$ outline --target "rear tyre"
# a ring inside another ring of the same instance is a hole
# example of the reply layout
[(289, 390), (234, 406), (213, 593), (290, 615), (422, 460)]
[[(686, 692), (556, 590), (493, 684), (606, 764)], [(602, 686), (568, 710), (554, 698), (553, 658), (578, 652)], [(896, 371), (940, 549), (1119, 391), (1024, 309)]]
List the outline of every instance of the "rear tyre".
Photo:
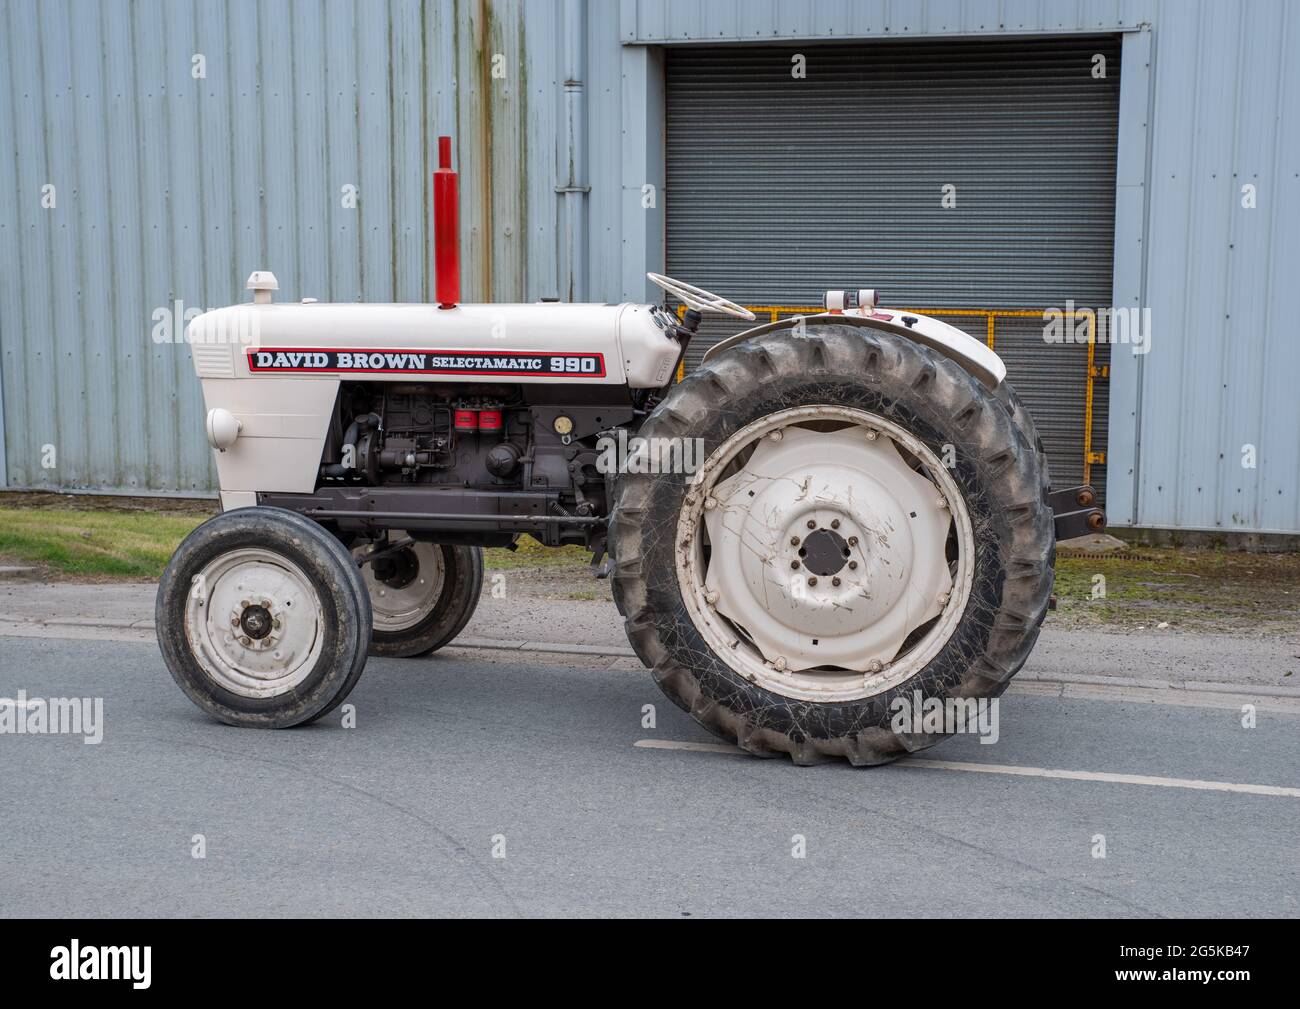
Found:
[(784, 332), (766, 334), (730, 349), (675, 386), (638, 433), (648, 439), (702, 439), (702, 467), (693, 474), (621, 474), (610, 529), (614, 589), (632, 645), (666, 694), (710, 730), (757, 755), (787, 754), (800, 765), (840, 756), (855, 764), (881, 764), (940, 741), (943, 732), (894, 730), (895, 699), (996, 698), (1023, 664), (1036, 639), (1053, 583), (1053, 525), (1043, 494), (1045, 482), (1027, 415), (1012, 419), (1013, 400), (989, 391), (958, 365), (892, 333), (828, 325), (801, 339)]
[[(416, 657), (426, 655), (448, 644), (464, 629), (478, 605), (484, 573), (482, 549), (478, 547), (441, 545), (416, 540), (398, 550), (387, 552), (360, 567), (370, 600), (373, 617), (370, 654), (387, 657)], [(359, 562), (375, 545), (368, 542), (352, 546), (352, 556)], [(408, 539), (403, 531), (391, 531), (388, 542), (396, 544)]]
[(177, 684), (202, 710), (231, 725), (281, 729), (314, 721), (343, 702), (359, 678), (366, 662), (371, 622), (369, 600), (358, 569), (341, 543), (317, 524), (292, 512), (268, 506), (228, 511), (204, 523), (187, 537), (169, 562), (160, 582), (155, 610), (158, 641), (166, 664)]

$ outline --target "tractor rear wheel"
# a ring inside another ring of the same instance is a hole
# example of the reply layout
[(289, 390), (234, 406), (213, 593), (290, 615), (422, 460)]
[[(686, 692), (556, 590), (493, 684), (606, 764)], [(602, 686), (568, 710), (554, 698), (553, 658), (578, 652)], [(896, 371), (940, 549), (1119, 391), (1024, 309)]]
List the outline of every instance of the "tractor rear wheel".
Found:
[[(881, 764), (940, 741), (944, 732), (894, 729), (895, 699), (996, 698), (1023, 664), (1037, 637), (1053, 584), (1054, 539), (1042, 465), (1027, 414), (1013, 419), (1014, 394), (991, 392), (955, 363), (892, 333), (832, 324), (801, 338), (782, 330), (731, 348), (676, 385), (638, 432), (651, 446), (683, 444), (678, 457), (703, 460), (695, 473), (620, 473), (610, 531), (614, 591), (631, 643), (665, 692), (711, 731), (758, 755), (787, 754), (800, 765), (840, 756), (855, 764)], [(693, 438), (703, 446), (697, 454), (684, 449)]]
[(359, 563), (374, 549), (383, 552), (361, 568), (374, 616), (370, 650), (373, 655), (392, 657), (419, 657), (445, 646), (461, 632), (478, 606), (484, 574), (482, 549), (478, 547), (442, 545), (409, 539), (405, 532), (390, 531), (387, 543), (397, 545), (396, 549), (369, 542), (352, 545), (352, 555)]
[(195, 704), (220, 720), (239, 726), (282, 728), (312, 722), (339, 705), (355, 685), (365, 666), (371, 623), (369, 599), (355, 563), (336, 538), (310, 520), (287, 510), (261, 506), (225, 512), (203, 523), (184, 540), (168, 564), (160, 581), (156, 604), (157, 635), (164, 660), (176, 682)]

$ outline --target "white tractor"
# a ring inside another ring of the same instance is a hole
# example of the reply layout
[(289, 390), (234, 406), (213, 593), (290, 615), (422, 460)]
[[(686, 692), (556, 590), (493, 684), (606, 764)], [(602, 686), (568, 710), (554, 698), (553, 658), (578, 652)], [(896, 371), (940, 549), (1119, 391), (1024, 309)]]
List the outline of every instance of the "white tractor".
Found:
[(194, 531), (172, 557), (157, 592), (157, 635), (170, 673), (194, 703), (221, 720), (241, 726), (286, 727), (316, 720), (343, 703), (370, 655), (423, 656), (453, 641), (475, 610), (483, 580), (483, 547), (511, 547), (523, 532), (550, 546), (584, 544), (600, 577), (608, 575), (632, 645), (664, 692), (709, 730), (757, 755), (787, 754), (800, 765), (840, 756), (855, 764), (880, 764), (939, 741), (942, 732), (894, 731), (890, 703), (897, 697), (997, 697), (1026, 660), (1050, 604), (1056, 537), (1098, 530), (1105, 521), (1088, 486), (1050, 494), (1043, 447), (992, 349), (938, 319), (879, 308), (873, 291), (828, 292), (825, 313), (756, 326), (718, 344), (679, 382), (675, 375), (704, 312), (754, 320), (746, 309), (695, 287), (653, 273), (648, 277), (688, 309), (681, 317), (656, 304), (458, 304), (454, 257), (440, 260), (438, 305), (273, 304), (274, 276), (252, 275), (253, 303), (206, 313), (191, 322), (189, 338), (208, 410), (207, 433), (215, 452), (223, 512)]

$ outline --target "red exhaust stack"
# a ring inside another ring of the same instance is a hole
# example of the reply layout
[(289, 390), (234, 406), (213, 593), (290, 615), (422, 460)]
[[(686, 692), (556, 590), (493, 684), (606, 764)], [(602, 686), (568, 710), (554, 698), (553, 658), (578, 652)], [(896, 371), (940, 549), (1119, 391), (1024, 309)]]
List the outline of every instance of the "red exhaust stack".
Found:
[(439, 150), (439, 166), (434, 175), (434, 235), (437, 302), (442, 310), (456, 307), (460, 297), (458, 242), (458, 175), (451, 167), (451, 137), (441, 135), (438, 140)]

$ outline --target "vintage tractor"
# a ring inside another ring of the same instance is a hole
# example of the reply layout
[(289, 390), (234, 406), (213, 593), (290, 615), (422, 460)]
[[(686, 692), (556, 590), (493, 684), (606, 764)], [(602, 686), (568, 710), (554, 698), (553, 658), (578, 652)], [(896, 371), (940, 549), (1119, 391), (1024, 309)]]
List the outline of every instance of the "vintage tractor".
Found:
[(468, 622), (481, 593), (484, 547), (512, 547), (523, 532), (550, 546), (577, 543), (590, 548), (597, 577), (608, 577), (631, 644), (665, 693), (713, 732), (755, 754), (785, 753), (801, 765), (840, 755), (855, 764), (878, 764), (936, 742), (943, 734), (893, 731), (889, 704), (895, 696), (994, 698), (1024, 664), (1050, 604), (1057, 537), (1101, 528), (1091, 487), (1051, 494), (1042, 444), (991, 348), (939, 319), (878, 308), (873, 291), (829, 292), (825, 313), (757, 326), (712, 347), (699, 367), (677, 382), (677, 369), (706, 312), (753, 320), (748, 310), (698, 288), (652, 273), (648, 278), (687, 308), (683, 315), (649, 304), (459, 304), (453, 176), (446, 144), (436, 183), (438, 304), (273, 304), (274, 276), (254, 273), (252, 304), (208, 312), (191, 322), (189, 338), (208, 410), (207, 435), (215, 451), (223, 512), (193, 531), (169, 562), (157, 596), (157, 636), (171, 674), (193, 702), (225, 723), (283, 728), (319, 719), (347, 698), (370, 655), (416, 657), (449, 644)]

